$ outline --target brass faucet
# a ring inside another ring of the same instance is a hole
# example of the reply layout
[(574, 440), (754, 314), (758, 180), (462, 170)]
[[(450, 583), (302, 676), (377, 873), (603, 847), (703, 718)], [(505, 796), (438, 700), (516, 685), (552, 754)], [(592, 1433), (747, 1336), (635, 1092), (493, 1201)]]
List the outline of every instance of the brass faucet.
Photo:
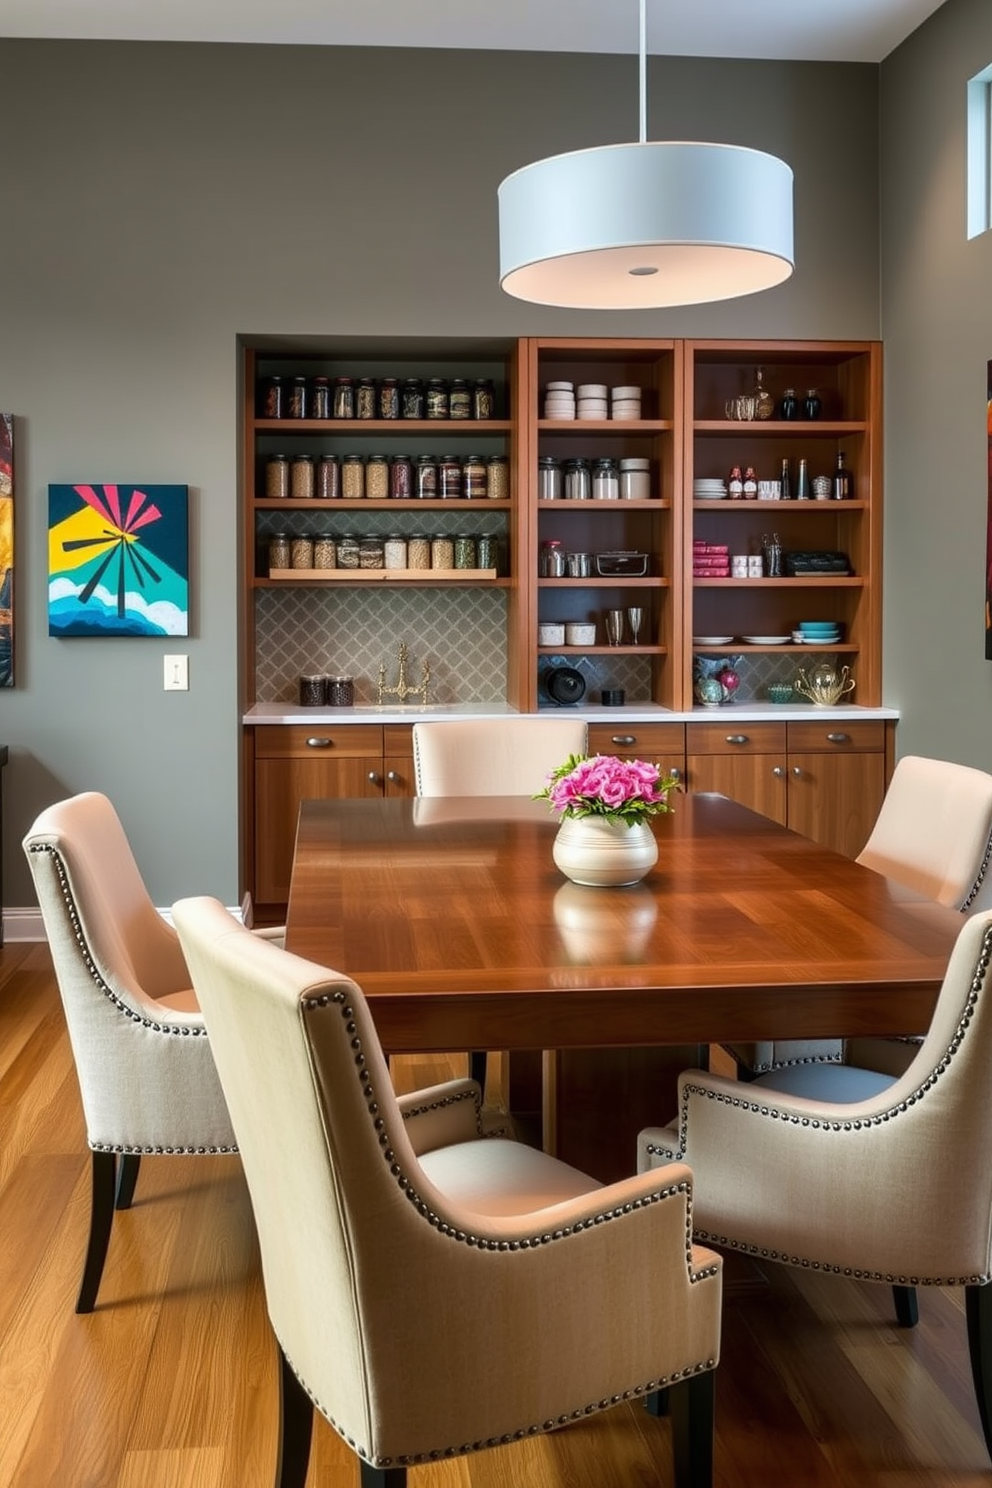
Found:
[(400, 642), (398, 650), (398, 669), (396, 685), (386, 687), (385, 683), (386, 669), (385, 661), (380, 663), (378, 678), (377, 702), (381, 707), (385, 697), (395, 697), (402, 705), (411, 697), (419, 698), (422, 704), (426, 705), (430, 699), (430, 664), (426, 659), (422, 665), (422, 678), (419, 686), (408, 685), (406, 677), (406, 667), (408, 655), (408, 649), (405, 642)]

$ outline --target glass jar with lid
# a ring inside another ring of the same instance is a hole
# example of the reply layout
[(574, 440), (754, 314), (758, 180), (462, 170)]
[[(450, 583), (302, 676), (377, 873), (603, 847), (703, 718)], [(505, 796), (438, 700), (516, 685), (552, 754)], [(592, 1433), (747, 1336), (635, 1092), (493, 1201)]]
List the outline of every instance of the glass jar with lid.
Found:
[(314, 479), (314, 459), (311, 454), (301, 453), (293, 456), (291, 463), (290, 476), (290, 491), (292, 500), (313, 499), (315, 486)]
[(413, 535), (407, 541), (407, 565), (409, 569), (422, 571), (431, 568), (431, 540), (427, 536), (419, 535)]
[(384, 454), (372, 454), (367, 458), (365, 473), (365, 493), (366, 499), (386, 499), (389, 495), (389, 460)]
[(403, 419), (419, 420), (424, 418), (424, 393), (422, 380), (416, 378), (406, 378), (402, 386), (401, 405)]
[(382, 538), (374, 535), (370, 535), (359, 538), (359, 568), (363, 570), (379, 570), (384, 568), (384, 544)]
[(344, 499), (362, 499), (365, 495), (365, 470), (363, 458), (358, 454), (346, 454), (341, 463), (341, 494)]
[(308, 397), (307, 382), (305, 376), (297, 376), (292, 379), (287, 410), (289, 418), (300, 419), (308, 418)]
[(452, 537), (445, 535), (436, 535), (431, 540), (431, 569), (444, 571), (452, 570), (454, 565), (454, 545)]
[(630, 457), (621, 459), (619, 463), (619, 492), (621, 499), (632, 500), (645, 500), (650, 498), (650, 461), (646, 458)]
[(316, 496), (321, 499), (337, 499), (340, 495), (340, 464), (336, 455), (332, 453), (325, 453), (320, 456), (317, 466), (316, 475)]
[(350, 535), (343, 535), (337, 539), (336, 550), (337, 567), (341, 569), (359, 569), (359, 559), (360, 551), (358, 538)]
[(334, 537), (329, 534), (319, 534), (314, 537), (313, 564), (314, 570), (332, 570), (336, 568), (336, 545)]
[(587, 460), (582, 458), (574, 458), (566, 461), (564, 468), (563, 482), (564, 496), (566, 500), (591, 500), (591, 477), (589, 464)]
[(495, 408), (494, 386), (491, 379), (477, 379), (474, 384), (472, 399), (472, 415), (475, 420), (486, 420), (494, 418)]
[(288, 457), (284, 454), (273, 454), (266, 460), (265, 473), (265, 499), (282, 499), (288, 497), (290, 489), (289, 466)]
[(539, 558), (539, 576), (553, 578), (564, 577), (566, 573), (566, 558), (561, 539), (548, 539), (542, 542)]
[(592, 476), (593, 499), (604, 500), (619, 500), (619, 471), (616, 460), (609, 457), (601, 457), (596, 462)]
[(415, 469), (415, 496), (420, 499), (432, 500), (437, 498), (438, 492), (438, 469), (436, 460), (433, 456), (424, 454), (418, 457)]
[(463, 481), (463, 494), (466, 499), (485, 499), (487, 494), (487, 470), (486, 463), (481, 455), (467, 455), (464, 460), (462, 469)]
[(406, 500), (411, 499), (413, 492), (413, 469), (411, 457), (405, 454), (395, 454), (392, 458), (390, 464), (390, 497), (394, 499)]
[(394, 420), (400, 417), (400, 395), (398, 379), (394, 377), (385, 377), (380, 380), (378, 392), (378, 415), (381, 420)]
[(360, 420), (373, 420), (376, 415), (376, 391), (374, 379), (367, 377), (359, 377), (355, 393), (355, 409), (356, 417)]
[(476, 539), (476, 550), (477, 564), (480, 569), (498, 572), (498, 540), (494, 534), (486, 533), (480, 533)]
[(538, 500), (553, 500), (560, 499), (562, 492), (562, 472), (560, 460), (552, 456), (540, 456), (538, 462)]
[(260, 391), (259, 412), (261, 417), (271, 419), (280, 419), (284, 417), (286, 399), (285, 390), (285, 379), (279, 375), (273, 375), (263, 380)]
[(328, 675), (324, 677), (325, 691), (325, 700), (328, 706), (339, 707), (350, 707), (354, 705), (354, 680), (352, 676)]
[(314, 550), (314, 542), (311, 536), (303, 534), (294, 534), (291, 539), (290, 554), (290, 569), (308, 571), (313, 568)]
[(291, 564), (291, 536), (288, 532), (274, 533), (268, 539), (268, 565), (270, 573), (280, 570), (284, 571), (289, 569)]
[(310, 416), (316, 419), (326, 419), (330, 417), (331, 411), (331, 403), (330, 384), (327, 376), (319, 375), (312, 378), (310, 398), (311, 403)]
[(472, 413), (472, 397), (467, 380), (460, 378), (454, 378), (451, 382), (449, 392), (449, 417), (453, 420), (465, 420), (470, 418)]
[(397, 533), (386, 537), (384, 541), (384, 567), (388, 570), (405, 570), (407, 566), (407, 539)]
[(449, 396), (448, 383), (442, 378), (436, 377), (428, 379), (426, 390), (426, 417), (432, 420), (445, 419), (449, 418)]
[(352, 419), (355, 413), (355, 403), (353, 379), (349, 376), (342, 375), (337, 377), (334, 384), (333, 415), (335, 419), (343, 420)]
[(438, 493), (439, 499), (460, 499), (463, 493), (462, 470), (461, 463), (458, 457), (454, 455), (445, 455), (440, 458), (438, 469)]
[(453, 557), (453, 565), (455, 570), (474, 570), (477, 565), (477, 548), (475, 536), (465, 534), (456, 534), (454, 538)]
[(506, 500), (509, 496), (509, 470), (507, 458), (502, 455), (491, 455), (487, 461), (487, 475), (486, 494), (488, 499), (497, 500)]

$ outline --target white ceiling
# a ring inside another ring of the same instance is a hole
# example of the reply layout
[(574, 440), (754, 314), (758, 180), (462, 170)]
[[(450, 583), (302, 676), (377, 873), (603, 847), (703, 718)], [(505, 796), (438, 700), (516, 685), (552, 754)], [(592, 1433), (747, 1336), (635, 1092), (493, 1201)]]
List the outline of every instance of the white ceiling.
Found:
[[(638, 51), (638, 0), (0, 0), (0, 36), (11, 37), (350, 45), (622, 53)], [(647, 0), (648, 51), (659, 54), (878, 63), (927, 18), (943, 0)]]

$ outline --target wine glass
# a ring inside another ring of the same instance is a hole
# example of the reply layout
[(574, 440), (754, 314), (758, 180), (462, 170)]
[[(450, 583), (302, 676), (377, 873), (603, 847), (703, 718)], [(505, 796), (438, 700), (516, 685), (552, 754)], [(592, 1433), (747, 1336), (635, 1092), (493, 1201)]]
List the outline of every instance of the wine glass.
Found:
[(643, 607), (627, 607), (626, 614), (627, 623), (631, 636), (632, 644), (636, 646), (639, 642), (639, 636), (643, 621)]
[(608, 609), (605, 614), (605, 627), (609, 646), (619, 646), (623, 640), (624, 626), (624, 611), (620, 609)]

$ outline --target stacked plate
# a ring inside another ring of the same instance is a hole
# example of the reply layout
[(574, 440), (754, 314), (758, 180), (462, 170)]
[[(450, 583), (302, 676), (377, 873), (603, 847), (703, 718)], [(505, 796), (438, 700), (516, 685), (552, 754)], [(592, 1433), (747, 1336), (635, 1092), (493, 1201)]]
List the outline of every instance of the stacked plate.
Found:
[(577, 386), (577, 416), (579, 420), (605, 420), (608, 416), (607, 386), (603, 384), (585, 384)]
[(797, 630), (793, 634), (793, 639), (806, 644), (814, 644), (825, 646), (839, 642), (841, 638), (841, 632), (840, 625), (836, 622), (822, 621), (801, 621)]
[(698, 500), (721, 500), (727, 497), (727, 486), (723, 478), (696, 478), (693, 483), (693, 490), (694, 498)]
[(544, 416), (546, 420), (573, 420), (576, 415), (576, 403), (573, 383), (566, 381), (552, 381), (547, 384), (545, 395)]

